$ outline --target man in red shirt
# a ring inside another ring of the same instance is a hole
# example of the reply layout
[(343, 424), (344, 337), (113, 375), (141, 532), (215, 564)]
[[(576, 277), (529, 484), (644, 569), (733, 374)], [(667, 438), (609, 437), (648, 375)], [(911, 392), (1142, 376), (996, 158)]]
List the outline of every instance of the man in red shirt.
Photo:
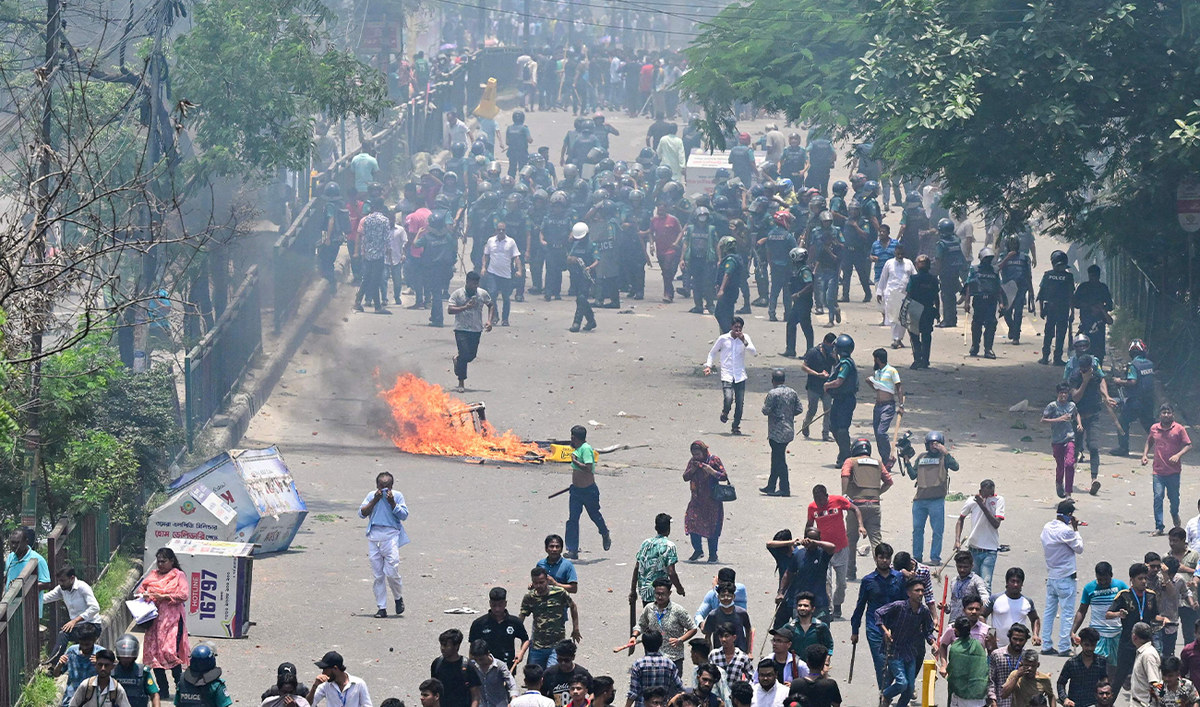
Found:
[(846, 529), (845, 513), (849, 511), (855, 514), (861, 536), (866, 537), (866, 530), (860, 510), (846, 496), (830, 495), (824, 485), (815, 485), (812, 492), (814, 501), (808, 507), (806, 530), (814, 526), (819, 530), (821, 539), (834, 545), (834, 550), (830, 564), (835, 574), (835, 589), (831, 601), (833, 608), (831, 620), (841, 619), (841, 605), (845, 597), (846, 583), (846, 573), (850, 549)]
[(656, 206), (655, 216), (651, 220), (651, 229), (655, 249), (663, 280), (663, 303), (673, 302), (674, 294), (674, 278), (678, 267), (683, 228), (675, 216), (671, 214), (666, 204), (661, 203)]
[(1154, 535), (1164, 536), (1163, 505), (1164, 495), (1168, 496), (1174, 527), (1182, 527), (1179, 512), (1179, 488), (1182, 456), (1191, 449), (1191, 440), (1185, 428), (1175, 421), (1173, 407), (1167, 402), (1159, 408), (1159, 422), (1151, 426), (1141, 459), (1142, 466), (1149, 464), (1153, 451), (1153, 509), (1156, 528)]

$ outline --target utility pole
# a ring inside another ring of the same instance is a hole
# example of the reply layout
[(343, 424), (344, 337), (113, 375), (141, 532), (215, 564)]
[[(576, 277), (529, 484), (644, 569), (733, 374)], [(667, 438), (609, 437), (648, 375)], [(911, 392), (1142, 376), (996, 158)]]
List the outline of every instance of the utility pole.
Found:
[(528, 53), (532, 53), (532, 42), (530, 36), (530, 0), (524, 0), (523, 25), (523, 35), (525, 48)]
[[(47, 233), (50, 227), (51, 201), (50, 179), (52, 168), (53, 87), (58, 69), (62, 21), (60, 0), (46, 0), (46, 11), (44, 64), (42, 68), (42, 114), (39, 128), (32, 257), (35, 270), (34, 277), (39, 279), (44, 277), (41, 266), (45, 263)], [(44, 328), (51, 308), (39, 297), (30, 340), (30, 391), (24, 443), (26, 456), (23, 480), (21, 524), (26, 527), (35, 527), (38, 519), (37, 499), (39, 477), (42, 473), (40, 424), (42, 412), (42, 363)]]

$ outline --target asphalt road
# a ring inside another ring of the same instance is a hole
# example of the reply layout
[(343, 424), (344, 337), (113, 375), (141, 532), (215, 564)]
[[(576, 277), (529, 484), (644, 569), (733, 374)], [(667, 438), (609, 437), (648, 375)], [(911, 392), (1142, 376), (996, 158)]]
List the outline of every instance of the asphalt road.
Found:
[[(507, 586), (514, 612), (547, 533), (563, 533), (567, 498), (545, 499), (570, 483), (565, 465), (484, 465), (399, 453), (380, 432), (388, 416), (376, 394), (406, 370), (447, 387), (455, 385), (450, 359), (455, 350), (452, 330), (426, 328), (426, 313), (396, 308), (392, 317), (351, 312), (352, 288), (343, 286), (251, 427), (242, 446), (280, 445), (311, 512), (290, 552), (255, 561), (251, 637), (217, 642), (227, 684), (237, 702), (250, 703), (273, 682), (277, 663), (291, 660), (308, 682), (319, 672), (311, 663), (329, 649), (342, 651), (351, 672), (366, 679), (376, 704), (391, 695), (416, 705), (418, 686), (438, 652), (437, 634), (453, 626), (466, 631), (475, 616), (444, 613), (463, 606), (485, 613), (489, 588)], [(583, 639), (577, 661), (595, 674), (612, 674), (622, 697), (630, 659), (611, 650), (628, 636), (626, 598), (633, 557), (658, 512), (672, 513), (682, 558), (689, 554), (682, 521), (689, 494), (682, 476), (691, 440), (702, 439), (723, 459), (741, 498), (728, 504), (720, 555), (749, 589), (750, 613), (762, 639), (770, 619), (776, 583), (764, 544), (781, 527), (800, 533), (812, 484), (838, 485), (835, 444), (799, 439), (789, 448), (793, 498), (767, 498), (756, 493), (768, 474), (769, 454), (761, 405), (772, 367), (783, 367), (798, 390), (804, 384), (795, 361), (775, 356), (783, 347), (783, 324), (769, 323), (757, 307), (745, 330), (760, 352), (750, 361), (745, 436), (733, 437), (719, 421), (719, 380), (699, 370), (718, 329), (712, 317), (687, 314), (687, 303), (626, 302), (624, 311), (596, 310), (600, 328), (589, 334), (568, 334), (574, 303), (531, 300), (513, 306), (511, 326), (485, 335), (463, 399), (486, 402), (489, 421), (530, 439), (565, 438), (571, 425), (587, 424), (595, 447), (624, 443), (647, 446), (602, 457), (599, 471), (603, 510), (612, 530), (613, 548), (604, 553), (594, 528), (584, 519), (579, 595)], [(896, 356), (909, 398), (902, 429), (944, 429), (963, 470), (952, 475), (951, 491), (971, 496), (982, 478), (994, 478), (1009, 507), (1001, 538), (1013, 548), (996, 563), (997, 579), (1012, 565), (1026, 569), (1028, 594), (1043, 607), (1044, 568), (1038, 534), (1056, 504), (1048, 434), (1038, 419), (1061, 370), (1035, 365), (1040, 342), (1029, 322), (1022, 346), (997, 343), (997, 361), (966, 358), (965, 327), (935, 333), (932, 370), (910, 372), (907, 348)], [(1166, 552), (1166, 539), (1151, 538), (1150, 479), (1134, 460), (1103, 459), (1101, 495), (1079, 500), (1087, 548), (1080, 560), (1081, 589), (1096, 561), (1108, 559), (1119, 571), (1150, 549)], [(363, 525), (356, 508), (383, 469), (394, 474), (412, 512), (407, 528), (414, 541), (401, 551), (407, 614), (375, 620)], [(865, 646), (854, 685), (844, 684), (849, 663), (849, 622), (837, 622), (831, 674), (841, 681), (846, 705), (876, 703)], [(859, 369), (870, 368), (870, 350), (890, 342), (875, 306), (851, 302), (839, 329), (855, 336)], [(899, 482), (883, 501), (884, 539), (899, 549), (909, 549), (911, 482)], [(716, 574), (714, 565), (680, 563), (679, 572), (688, 595), (676, 599), (693, 611)], [(567, 113), (535, 113), (528, 117), (537, 144), (550, 144), (554, 153), (572, 119)], [(633, 159), (649, 121), (609, 116), (622, 135), (613, 140), (615, 156)], [(851, 434), (869, 435), (871, 402), (863, 390)], [(1184, 477), (1183, 517), (1188, 518), (1196, 490), (1188, 469)], [(947, 557), (958, 503), (947, 503)], [(1009, 405), (1028, 399), (1029, 412), (1009, 413)], [(1057, 674), (1062, 659), (1050, 658), (1042, 666)], [(858, 593), (849, 588), (847, 614)]]

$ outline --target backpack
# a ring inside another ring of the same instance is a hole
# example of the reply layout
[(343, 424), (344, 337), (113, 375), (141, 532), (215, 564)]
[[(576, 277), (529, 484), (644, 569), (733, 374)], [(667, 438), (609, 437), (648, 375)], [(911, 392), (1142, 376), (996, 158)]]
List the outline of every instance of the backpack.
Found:
[(521, 78), (523, 82), (528, 82), (532, 81), (532, 66), (530, 62), (523, 64)]
[(836, 154), (830, 141), (823, 138), (812, 141), (808, 149), (809, 155), (809, 160), (812, 165), (821, 169), (831, 168), (836, 160)]
[(349, 211), (343, 206), (333, 203), (327, 203), (324, 222), (321, 229), (324, 231), (331, 216), (334, 220), (333, 230), (322, 234), (323, 245), (337, 246), (344, 242), (352, 229)]

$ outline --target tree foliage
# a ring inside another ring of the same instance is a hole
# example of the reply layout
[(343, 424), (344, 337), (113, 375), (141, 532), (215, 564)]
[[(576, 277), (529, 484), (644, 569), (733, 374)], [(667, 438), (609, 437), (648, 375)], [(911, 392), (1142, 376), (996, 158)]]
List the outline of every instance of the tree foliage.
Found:
[[(1200, 107), (1195, 98), (1200, 81), (1200, 11), (1191, 3), (1132, 0), (984, 0), (965, 3), (946, 0), (886, 0), (845, 5), (841, 17), (853, 19), (851, 28), (838, 23), (814, 32), (818, 37), (841, 37), (842, 56), (830, 60), (817, 53), (806, 62), (793, 45), (809, 47), (803, 22), (785, 22), (780, 0), (754, 0), (700, 37), (692, 52), (696, 67), (685, 83), (715, 118), (723, 118), (729, 100), (747, 101), (838, 130), (843, 139), (874, 142), (875, 153), (902, 175), (939, 178), (950, 205), (978, 205), (990, 214), (1009, 215), (1008, 228), (1018, 228), (1030, 214), (1039, 213), (1052, 231), (1073, 240), (1123, 245), (1157, 270), (1178, 268), (1184, 239), (1174, 213), (1175, 189), (1200, 166)], [(792, 6), (815, 12), (824, 0), (805, 0)], [(774, 51), (790, 57), (790, 68), (775, 61)]]
[(197, 166), (203, 174), (258, 176), (280, 168), (305, 169), (311, 149), (313, 119), (319, 111), (336, 120), (353, 115), (377, 117), (386, 105), (386, 83), (383, 76), (348, 53), (329, 47), (328, 23), (332, 20), (327, 9), (315, 0), (266, 0), (258, 3), (241, 0), (201, 0), (193, 6), (193, 29), (175, 42), (175, 95), (195, 105), (186, 112), (184, 124), (194, 129), (201, 152)]

